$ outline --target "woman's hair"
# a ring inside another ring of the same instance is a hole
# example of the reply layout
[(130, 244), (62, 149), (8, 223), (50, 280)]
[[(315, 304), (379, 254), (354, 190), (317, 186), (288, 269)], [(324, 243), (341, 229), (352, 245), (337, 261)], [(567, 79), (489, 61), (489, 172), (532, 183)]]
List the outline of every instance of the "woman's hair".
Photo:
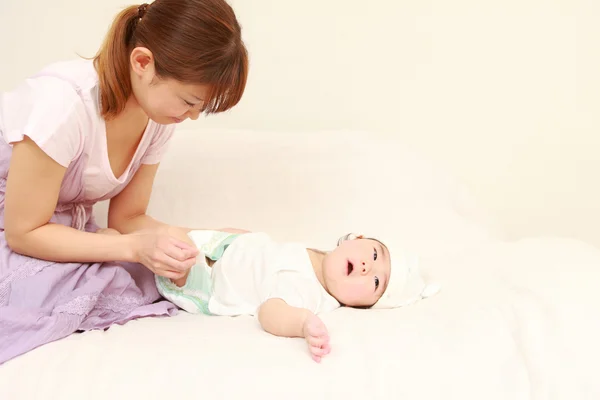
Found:
[(204, 110), (205, 114), (224, 112), (239, 103), (245, 89), (248, 70), (248, 54), (241, 37), (241, 28), (232, 9), (225, 0), (157, 0), (149, 5), (131, 6), (120, 12), (113, 22), (101, 48), (93, 60), (99, 76), (101, 96), (101, 113), (104, 118), (113, 118), (121, 112), (132, 93), (129, 64), (131, 51), (136, 47), (146, 47), (153, 53), (156, 73), (161, 78), (171, 78), (186, 84), (207, 85), (208, 93)]

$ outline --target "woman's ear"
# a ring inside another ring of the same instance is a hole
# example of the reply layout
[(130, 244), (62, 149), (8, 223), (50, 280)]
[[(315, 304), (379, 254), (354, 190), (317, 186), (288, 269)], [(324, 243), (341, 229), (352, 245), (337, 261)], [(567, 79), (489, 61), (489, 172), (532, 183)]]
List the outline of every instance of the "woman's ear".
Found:
[(150, 50), (144, 47), (137, 47), (132, 50), (130, 57), (130, 66), (132, 70), (137, 76), (141, 78), (145, 77), (149, 77), (153, 78), (155, 73), (154, 59), (153, 54)]

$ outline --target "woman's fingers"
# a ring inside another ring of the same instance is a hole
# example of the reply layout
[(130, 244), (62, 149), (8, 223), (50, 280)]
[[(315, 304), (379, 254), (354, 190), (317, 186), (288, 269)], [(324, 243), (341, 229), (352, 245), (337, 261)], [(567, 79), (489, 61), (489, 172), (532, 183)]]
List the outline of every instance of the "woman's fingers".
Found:
[(171, 245), (172, 245), (182, 250), (185, 255), (186, 253), (187, 257), (186, 258), (194, 257), (198, 255), (199, 254), (199, 250), (194, 246), (184, 241), (178, 239), (172, 236), (171, 236), (169, 241)]
[(184, 262), (195, 258), (196, 255), (192, 255), (190, 251), (182, 249), (171, 243), (169, 243), (161, 249), (168, 258), (180, 262)]
[(180, 279), (184, 277), (186, 273), (184, 272), (158, 268), (157, 267), (156, 274), (173, 280), (177, 280)]
[(181, 273), (185, 273), (194, 266), (196, 262), (196, 258), (190, 258), (186, 260), (182, 261), (170, 257), (166, 254), (164, 254), (160, 257), (159, 262), (165, 266), (165, 269), (177, 271)]
[(175, 271), (179, 273), (186, 273), (196, 262), (196, 257), (189, 258), (185, 258), (185, 254), (182, 253), (182, 250), (174, 246), (170, 246), (165, 249), (160, 247), (155, 248), (150, 258), (152, 269), (157, 270), (167, 271), (165, 270)]
[(174, 238), (170, 238), (162, 247), (161, 249), (164, 254), (159, 256), (158, 261), (163, 263), (169, 267), (169, 269), (174, 269), (180, 271), (188, 271), (196, 262), (196, 257), (199, 252), (196, 248)]

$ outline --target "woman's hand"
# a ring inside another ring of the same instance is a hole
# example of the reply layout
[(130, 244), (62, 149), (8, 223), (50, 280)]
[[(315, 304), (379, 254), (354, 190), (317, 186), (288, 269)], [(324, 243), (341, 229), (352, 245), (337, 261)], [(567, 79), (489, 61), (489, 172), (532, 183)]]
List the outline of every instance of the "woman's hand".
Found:
[(156, 229), (140, 231), (127, 235), (131, 237), (133, 244), (133, 257), (134, 261), (142, 264), (156, 274), (171, 279), (180, 279), (186, 276), (188, 272), (196, 262), (196, 257), (199, 253), (198, 249), (192, 245), (171, 235), (169, 227)]

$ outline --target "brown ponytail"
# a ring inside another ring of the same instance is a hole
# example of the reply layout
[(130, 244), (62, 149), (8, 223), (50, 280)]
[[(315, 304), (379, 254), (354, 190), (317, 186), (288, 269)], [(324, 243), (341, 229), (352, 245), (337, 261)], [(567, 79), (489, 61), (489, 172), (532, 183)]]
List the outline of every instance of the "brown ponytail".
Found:
[(130, 6), (119, 13), (113, 22), (100, 50), (94, 60), (95, 65), (99, 75), (101, 94), (102, 116), (108, 119), (113, 118), (122, 111), (128, 99), (132, 92), (130, 79), (129, 60), (130, 48), (129, 43), (132, 36), (138, 14), (138, 6)]
[(129, 65), (129, 56), (135, 46), (147, 47), (154, 55), (156, 74), (162, 78), (171, 78), (184, 83), (207, 85), (209, 89), (204, 110), (205, 114), (224, 112), (239, 103), (245, 89), (248, 71), (248, 54), (241, 38), (241, 28), (231, 7), (223, 0), (156, 0), (151, 5), (139, 11), (140, 6), (130, 6), (117, 15), (94, 61), (100, 80), (102, 117), (112, 119), (121, 112), (132, 93)]

